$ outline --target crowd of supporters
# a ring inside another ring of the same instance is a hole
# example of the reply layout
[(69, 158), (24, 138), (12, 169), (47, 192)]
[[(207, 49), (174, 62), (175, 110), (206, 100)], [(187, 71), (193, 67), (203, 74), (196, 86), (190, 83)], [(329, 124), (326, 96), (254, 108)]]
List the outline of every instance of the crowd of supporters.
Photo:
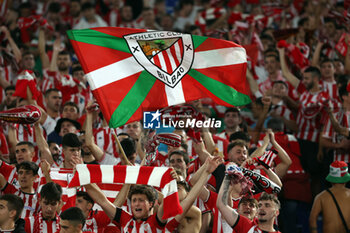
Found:
[[(107, 232), (268, 232), (323, 232), (345, 232), (345, 223), (350, 228), (349, 189), (345, 188), (350, 179), (347, 170), (350, 147), (350, 87), (349, 83), (350, 75), (350, 2), (333, 0), (134, 0), (3, 0), (0, 6), (0, 111), (31, 104), (37, 106), (41, 112), (41, 119), (32, 125), (0, 122), (0, 232)], [(189, 129), (175, 128), (170, 131), (181, 136), (180, 147), (160, 145), (151, 167), (174, 167), (173, 177), (177, 179), (179, 199), (184, 213), (168, 220), (162, 219), (164, 209), (173, 207), (163, 206), (162, 195), (154, 187), (139, 185), (87, 185), (73, 192), (67, 187), (77, 164), (123, 165), (136, 166), (143, 165), (148, 152), (147, 145), (154, 144), (151, 130), (143, 128), (143, 122), (134, 122), (115, 129), (109, 128), (102, 114), (95, 106), (91, 88), (66, 34), (67, 30), (107, 26), (172, 31), (229, 40), (243, 46), (247, 53), (247, 82), (250, 89), (252, 104), (230, 108), (218, 105), (208, 98), (189, 103), (202, 115), (222, 121), (222, 128), (199, 129), (200, 136), (187, 133)], [(274, 184), (251, 196), (242, 194), (250, 184), (248, 179), (240, 176), (243, 167), (267, 178)], [(324, 190), (330, 187), (340, 205), (346, 220), (342, 221), (332, 200)], [(123, 158), (114, 135), (118, 137), (128, 159)], [(35, 88), (28, 88), (30, 78), (34, 76)], [(279, 193), (272, 191), (273, 187), (282, 189)]]

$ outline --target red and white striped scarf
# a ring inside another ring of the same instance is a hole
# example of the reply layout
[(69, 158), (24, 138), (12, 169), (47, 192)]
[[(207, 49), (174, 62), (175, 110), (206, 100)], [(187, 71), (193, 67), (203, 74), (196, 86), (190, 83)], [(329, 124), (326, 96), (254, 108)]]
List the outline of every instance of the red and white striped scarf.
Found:
[(164, 219), (170, 218), (182, 213), (182, 208), (180, 205), (177, 190), (176, 180), (172, 178), (171, 174), (172, 168), (162, 167), (134, 166), (130, 166), (118, 165), (114, 166), (110, 165), (92, 165), (80, 164), (76, 166), (76, 172), (73, 178), (69, 184), (69, 187), (75, 187), (92, 183), (119, 184), (140, 184), (149, 185), (161, 188), (164, 199), (164, 206), (168, 206), (164, 210), (163, 220)]

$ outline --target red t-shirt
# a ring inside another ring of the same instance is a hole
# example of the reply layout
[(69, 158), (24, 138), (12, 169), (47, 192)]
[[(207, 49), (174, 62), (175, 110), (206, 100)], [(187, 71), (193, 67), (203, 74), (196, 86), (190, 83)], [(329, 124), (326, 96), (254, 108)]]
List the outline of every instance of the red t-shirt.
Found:
[(121, 232), (126, 233), (132, 232), (141, 233), (156, 233), (164, 230), (166, 224), (161, 222), (160, 221), (155, 213), (142, 221), (138, 222), (133, 218), (133, 215), (123, 210), (123, 209), (118, 208), (117, 207), (115, 216), (113, 220), (113, 223), (117, 225), (119, 224), (121, 228)]
[(279, 231), (267, 232), (260, 229), (256, 223), (243, 216), (239, 215), (237, 220), (235, 224), (231, 227), (237, 232), (242, 233), (280, 233)]

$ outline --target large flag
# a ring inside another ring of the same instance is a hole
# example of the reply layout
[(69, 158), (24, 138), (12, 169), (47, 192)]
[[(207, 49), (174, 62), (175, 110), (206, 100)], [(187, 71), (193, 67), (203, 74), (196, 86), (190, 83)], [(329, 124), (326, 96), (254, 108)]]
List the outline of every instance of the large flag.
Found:
[(183, 103), (206, 97), (210, 97), (218, 104), (226, 106), (237, 106), (244, 105), (250, 102), (249, 94), (249, 88), (246, 81), (246, 52), (242, 47), (232, 42), (205, 37), (166, 31), (154, 31), (139, 29), (105, 27), (92, 29), (72, 30), (67, 32), (74, 49), (85, 72), (92, 91), (100, 106), (104, 116), (112, 129), (113, 128), (141, 119), (144, 111), (153, 111), (165, 107)]

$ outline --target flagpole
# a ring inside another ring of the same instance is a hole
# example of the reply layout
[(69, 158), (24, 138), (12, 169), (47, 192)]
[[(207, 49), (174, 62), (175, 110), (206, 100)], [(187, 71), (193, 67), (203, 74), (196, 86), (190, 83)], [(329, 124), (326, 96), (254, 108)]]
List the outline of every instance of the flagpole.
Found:
[(121, 159), (125, 161), (126, 165), (130, 165), (133, 166), (133, 165), (128, 159), (119, 140), (117, 136), (114, 131), (113, 129), (112, 132), (112, 133), (117, 144), (119, 148)]

